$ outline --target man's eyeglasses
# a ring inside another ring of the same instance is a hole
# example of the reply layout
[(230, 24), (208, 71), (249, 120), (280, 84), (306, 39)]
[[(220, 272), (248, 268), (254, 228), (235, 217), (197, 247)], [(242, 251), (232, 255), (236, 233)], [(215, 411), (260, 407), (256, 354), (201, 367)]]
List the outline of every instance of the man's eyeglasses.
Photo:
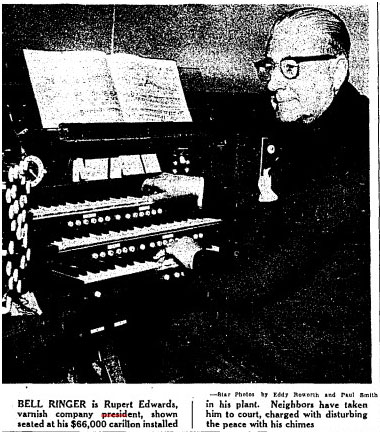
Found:
[(261, 60), (254, 63), (255, 66), (258, 72), (259, 79), (265, 82), (269, 81), (274, 70), (277, 64), (279, 64), (281, 71), (285, 78), (290, 79), (294, 79), (298, 77), (299, 73), (299, 64), (303, 62), (318, 61), (325, 60), (329, 60), (337, 57), (336, 56), (328, 54), (323, 55), (307, 56), (287, 57), (283, 59), (278, 63), (276, 63), (270, 58), (265, 58)]

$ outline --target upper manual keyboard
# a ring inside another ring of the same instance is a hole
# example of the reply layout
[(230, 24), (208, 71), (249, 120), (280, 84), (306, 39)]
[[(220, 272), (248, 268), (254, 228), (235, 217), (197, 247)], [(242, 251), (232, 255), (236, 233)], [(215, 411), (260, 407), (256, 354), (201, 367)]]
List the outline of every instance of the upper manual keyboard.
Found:
[(72, 203), (68, 202), (64, 204), (53, 206), (39, 206), (36, 208), (30, 210), (35, 220), (42, 219), (55, 218), (73, 215), (80, 215), (97, 211), (102, 211), (127, 208), (137, 206), (151, 205), (155, 202), (162, 200), (168, 197), (164, 192), (159, 194), (139, 197), (130, 196), (117, 198), (110, 198), (102, 200), (91, 201), (85, 200), (82, 202)]

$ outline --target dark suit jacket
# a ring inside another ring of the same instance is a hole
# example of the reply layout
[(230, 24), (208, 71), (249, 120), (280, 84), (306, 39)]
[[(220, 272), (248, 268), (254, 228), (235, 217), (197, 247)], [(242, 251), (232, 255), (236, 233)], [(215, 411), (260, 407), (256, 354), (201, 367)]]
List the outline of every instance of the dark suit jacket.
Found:
[[(258, 203), (258, 167), (245, 167), (240, 186), (241, 192), (234, 224), (228, 228), (228, 235), (234, 236), (234, 258), (227, 252), (217, 270), (207, 274), (212, 264), (205, 252), (196, 257), (196, 267), (208, 270), (200, 273), (197, 282), (199, 287), (209, 291), (215, 309), (227, 311), (238, 326), (251, 329), (249, 341), (244, 337), (238, 350), (247, 361), (258, 361), (255, 352), (261, 352), (266, 364), (271, 364), (271, 370), (265, 372), (280, 381), (361, 382), (370, 380), (370, 309), (369, 180), (368, 100), (357, 92), (349, 83), (344, 83), (329, 109), (311, 125), (267, 123), (267, 134), (276, 150), (272, 168), (273, 189), (279, 196), (278, 202)], [(231, 337), (236, 341), (240, 335), (235, 334)]]

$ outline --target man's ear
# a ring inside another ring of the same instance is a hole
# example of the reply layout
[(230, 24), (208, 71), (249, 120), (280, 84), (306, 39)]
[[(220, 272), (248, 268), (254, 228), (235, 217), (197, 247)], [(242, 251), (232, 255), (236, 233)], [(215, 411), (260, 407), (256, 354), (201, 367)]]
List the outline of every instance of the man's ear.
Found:
[(333, 71), (333, 87), (336, 94), (347, 77), (349, 67), (348, 60), (344, 55), (339, 55), (336, 60), (335, 63)]

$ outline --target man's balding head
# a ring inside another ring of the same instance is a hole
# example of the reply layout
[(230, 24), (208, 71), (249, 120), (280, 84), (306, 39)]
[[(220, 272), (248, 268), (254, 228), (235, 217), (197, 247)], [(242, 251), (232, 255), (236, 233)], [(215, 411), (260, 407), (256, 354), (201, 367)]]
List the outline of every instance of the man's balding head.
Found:
[(311, 33), (318, 34), (321, 48), (325, 53), (337, 55), (344, 55), (348, 60), (350, 51), (350, 37), (344, 22), (335, 14), (328, 10), (312, 7), (291, 10), (283, 15), (277, 20), (272, 28), (271, 35), (267, 45), (269, 47), (274, 31), (277, 26), (289, 26), (297, 28), (305, 34)]

